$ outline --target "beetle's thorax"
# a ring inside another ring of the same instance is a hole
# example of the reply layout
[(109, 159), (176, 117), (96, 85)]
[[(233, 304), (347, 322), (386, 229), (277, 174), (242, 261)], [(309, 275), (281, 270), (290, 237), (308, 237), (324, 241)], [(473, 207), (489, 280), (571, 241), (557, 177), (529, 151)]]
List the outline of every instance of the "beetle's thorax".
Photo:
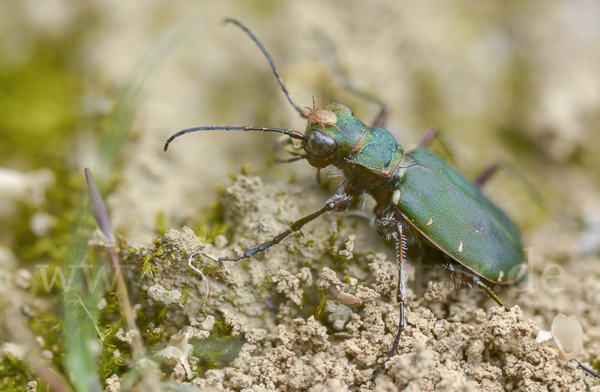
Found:
[(390, 181), (396, 169), (404, 155), (404, 151), (388, 131), (380, 127), (369, 127), (353, 116), (351, 109), (344, 104), (334, 103), (327, 106), (325, 110), (321, 109), (319, 111), (332, 113), (331, 119), (336, 118), (335, 123), (319, 124), (311, 117), (306, 132), (307, 140), (303, 146), (308, 155), (308, 160), (311, 165), (320, 168), (333, 165), (339, 168), (344, 174), (349, 185), (357, 190), (370, 193), (377, 188)]
[(365, 191), (372, 194), (379, 188), (393, 180), (394, 175), (403, 159), (405, 154), (402, 148), (388, 131), (379, 127), (366, 127), (364, 132), (361, 138), (351, 152), (341, 163), (338, 167), (341, 169), (348, 181), (354, 187)]

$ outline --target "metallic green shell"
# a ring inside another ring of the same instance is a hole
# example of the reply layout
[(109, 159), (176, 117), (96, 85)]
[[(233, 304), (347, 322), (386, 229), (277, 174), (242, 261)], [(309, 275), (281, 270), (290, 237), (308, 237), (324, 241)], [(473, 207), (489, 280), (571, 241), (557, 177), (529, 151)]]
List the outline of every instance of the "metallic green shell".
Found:
[(402, 177), (395, 189), (400, 191), (397, 207), (401, 213), (411, 224), (434, 244), (447, 254), (475, 273), (493, 282), (500, 283), (508, 283), (519, 279), (526, 270), (526, 262), (523, 257), (523, 248), (518, 231), (510, 219), (475, 186), (455, 171), (439, 158), (423, 147), (418, 146), (407, 154), (407, 165), (403, 164), (399, 173)]

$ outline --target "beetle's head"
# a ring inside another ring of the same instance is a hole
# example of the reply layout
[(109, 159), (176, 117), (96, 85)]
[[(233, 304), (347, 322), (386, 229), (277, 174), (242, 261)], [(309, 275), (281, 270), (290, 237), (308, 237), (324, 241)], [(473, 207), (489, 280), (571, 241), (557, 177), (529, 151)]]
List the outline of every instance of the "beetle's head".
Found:
[(347, 105), (340, 103), (333, 103), (328, 105), (325, 109), (311, 109), (307, 116), (309, 118), (308, 125), (305, 132), (305, 139), (302, 146), (306, 152), (308, 161), (313, 167), (322, 168), (332, 164), (338, 166), (358, 142), (364, 130), (365, 126), (362, 122), (355, 118), (352, 111)]
[(165, 143), (164, 151), (167, 151), (168, 147), (173, 140), (185, 134), (198, 131), (254, 131), (279, 133), (290, 137), (283, 144), (293, 139), (302, 141), (301, 148), (305, 150), (306, 154), (292, 153), (293, 158), (284, 162), (290, 162), (305, 158), (313, 167), (322, 168), (331, 165), (339, 166), (357, 144), (366, 128), (365, 124), (355, 118), (351, 110), (347, 105), (340, 103), (331, 103), (324, 109), (308, 108), (308, 111), (302, 111), (301, 115), (308, 118), (308, 125), (304, 134), (299, 132), (278, 128), (247, 126), (202, 126), (183, 130), (172, 135)]

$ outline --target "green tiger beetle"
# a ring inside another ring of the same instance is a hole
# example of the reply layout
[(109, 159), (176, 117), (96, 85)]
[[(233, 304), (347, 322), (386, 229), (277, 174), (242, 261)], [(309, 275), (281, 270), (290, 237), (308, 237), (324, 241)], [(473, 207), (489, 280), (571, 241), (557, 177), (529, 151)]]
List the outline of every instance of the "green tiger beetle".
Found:
[[(406, 151), (383, 126), (389, 111), (384, 104), (373, 126), (369, 127), (355, 117), (350, 107), (342, 103), (331, 103), (323, 109), (316, 109), (314, 95), (312, 108), (301, 108), (292, 98), (271, 57), (257, 37), (245, 26), (237, 20), (227, 18), (226, 23), (237, 25), (255, 42), (266, 58), (289, 102), (308, 123), (304, 133), (279, 128), (248, 126), (202, 126), (183, 130), (172, 135), (165, 143), (164, 152), (175, 138), (191, 132), (213, 130), (275, 132), (300, 141), (305, 154), (292, 157), (290, 161), (305, 159), (311, 165), (319, 169), (334, 165), (344, 174), (344, 190), (330, 198), (321, 209), (292, 223), (289, 228), (270, 240), (245, 251), (242, 256), (234, 258), (219, 258), (218, 261), (237, 261), (252, 257), (281, 242), (292, 233), (300, 231), (304, 226), (327, 212), (342, 212), (347, 210), (356, 198), (366, 193), (372, 196), (376, 202), (375, 213), (375, 227), (387, 240), (395, 243), (398, 267), (397, 298), (400, 310), (398, 330), (390, 352), (379, 369), (371, 378), (373, 382), (384, 368), (386, 362), (394, 355), (405, 324), (404, 308), (406, 299), (405, 256), (408, 241), (423, 240), (447, 255), (455, 264), (447, 263), (444, 269), (455, 283), (477, 286), (507, 311), (511, 310), (480, 278), (501, 285), (519, 281), (528, 271), (519, 232), (507, 215), (481, 192), (480, 187), (500, 166), (496, 164), (489, 167), (472, 183), (427, 149), (427, 144), (437, 135), (435, 130), (428, 130), (416, 147)], [(596, 374), (580, 364), (587, 371)]]

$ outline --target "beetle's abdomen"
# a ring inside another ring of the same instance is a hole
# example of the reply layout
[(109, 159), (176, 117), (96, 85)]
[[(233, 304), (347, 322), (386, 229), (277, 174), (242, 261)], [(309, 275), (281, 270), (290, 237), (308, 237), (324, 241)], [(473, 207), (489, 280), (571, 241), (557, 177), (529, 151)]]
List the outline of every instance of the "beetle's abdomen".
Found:
[(405, 169), (401, 180), (396, 187), (400, 192), (395, 194), (394, 200), (401, 214), (418, 230), (434, 244), (446, 253), (477, 274), (493, 282), (506, 283), (519, 279), (519, 274), (527, 270), (521, 267), (525, 262), (523, 258), (523, 248), (518, 231), (508, 217), (477, 188), (436, 156), (422, 147), (418, 147), (407, 154), (416, 161), (414, 165)]

